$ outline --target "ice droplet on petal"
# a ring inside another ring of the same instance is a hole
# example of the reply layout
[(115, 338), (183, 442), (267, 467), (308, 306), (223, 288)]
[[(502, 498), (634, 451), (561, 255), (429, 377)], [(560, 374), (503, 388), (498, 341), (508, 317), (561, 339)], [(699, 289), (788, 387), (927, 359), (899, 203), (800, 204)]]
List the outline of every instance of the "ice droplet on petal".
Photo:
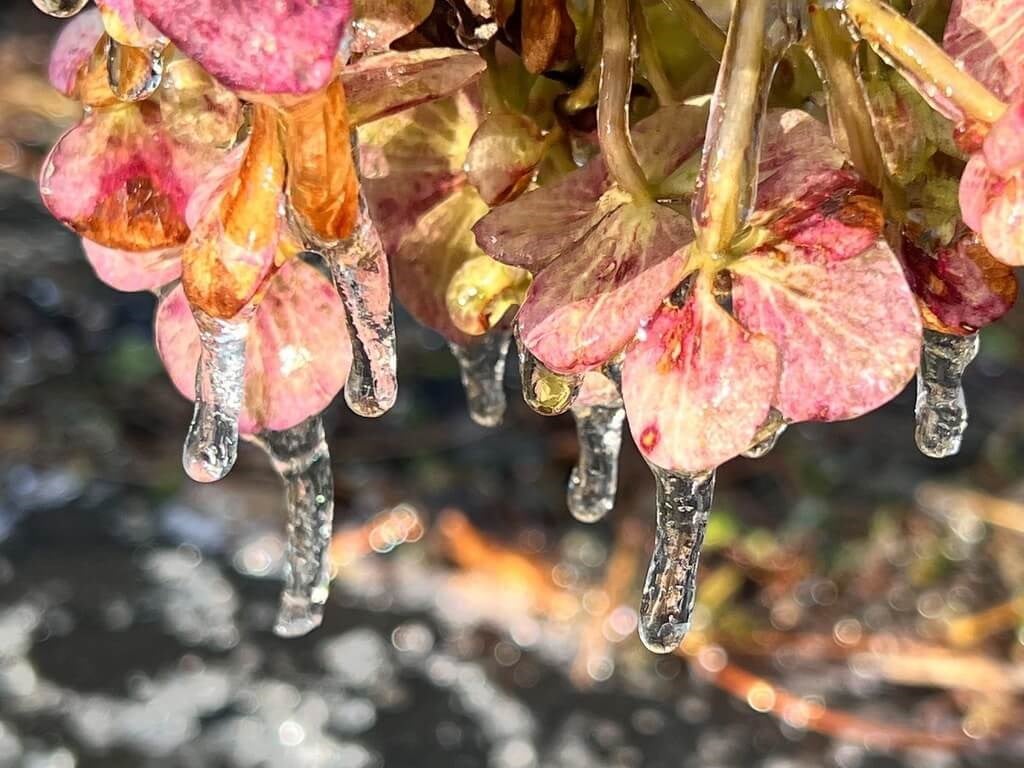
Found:
[(749, 449), (743, 452), (743, 457), (757, 459), (766, 455), (775, 447), (779, 438), (788, 426), (781, 413), (773, 407), (765, 421), (758, 430)]
[(213, 317), (200, 310), (193, 311), (200, 335), (200, 354), (196, 374), (196, 397), (194, 414), (185, 442), (183, 453), (183, 466), (189, 477), (198, 482), (211, 482), (223, 479), (236, 462), (238, 439), (238, 419), (243, 404), (246, 345), (253, 308), (248, 308), (235, 318), (228, 320)]
[(655, 653), (669, 653), (679, 645), (688, 630), (695, 597), (697, 569), (712, 501), (715, 478), (714, 470), (693, 474), (677, 473), (650, 465), (657, 484), (656, 502), (657, 510), (654, 550), (642, 593), (639, 624), (639, 634), (645, 646)]
[(48, 15), (59, 18), (68, 18), (75, 15), (81, 11), (89, 1), (87, 0), (32, 0), (37, 9)]
[(963, 434), (967, 425), (967, 410), (962, 384), (962, 378), (967, 367), (979, 352), (979, 334), (961, 335), (946, 334), (926, 329), (924, 333), (920, 367), (917, 374), (916, 427), (915, 437), (917, 446), (922, 453), (935, 459), (955, 455), (959, 451)]
[(551, 371), (528, 350), (521, 340), (517, 327), (515, 336), (518, 349), (523, 398), (534, 411), (542, 415), (549, 416), (562, 414), (570, 408), (578, 395), (583, 379), (582, 375), (563, 375)]
[(572, 412), (576, 422), (579, 447), (579, 459), (571, 474), (568, 486), (567, 500), (569, 511), (579, 522), (590, 523), (600, 520), (612, 510), (617, 488), (618, 463), (625, 412), (622, 404), (573, 407)]
[(496, 427), (501, 423), (507, 404), (503, 386), (507, 355), (512, 335), (511, 329), (500, 328), (475, 339), (467, 345), (449, 344), (450, 348), (459, 364), (461, 380), (465, 391), (470, 415), (474, 422), (485, 427)]
[(370, 216), (365, 201), (361, 195), (359, 219), (351, 235), (335, 247), (325, 251), (335, 283), (345, 305), (353, 348), (353, 360), (345, 390), (346, 401), (352, 410), (363, 417), (378, 417), (393, 407), (397, 394), (397, 354), (388, 262), (379, 234)]
[(163, 49), (157, 46), (146, 49), (124, 45), (110, 38), (107, 44), (107, 73), (110, 87), (115, 96), (123, 102), (141, 101), (152, 95), (161, 84), (164, 70)]
[(321, 418), (317, 415), (287, 430), (263, 432), (255, 440), (267, 453), (275, 470), (285, 483), (288, 517), (288, 542), (285, 569), (285, 583), (274, 628), (275, 634), (284, 637), (303, 636), (321, 624), (331, 578), (329, 550), (332, 534), (334, 502), (333, 474)]

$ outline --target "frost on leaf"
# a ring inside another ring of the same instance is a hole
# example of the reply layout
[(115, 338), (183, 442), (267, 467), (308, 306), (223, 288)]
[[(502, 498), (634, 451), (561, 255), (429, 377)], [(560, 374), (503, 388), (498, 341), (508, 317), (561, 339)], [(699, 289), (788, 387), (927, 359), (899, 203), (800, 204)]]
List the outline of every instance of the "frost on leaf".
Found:
[[(239, 423), (239, 430), (245, 434), (287, 429), (324, 410), (345, 384), (351, 362), (351, 349), (342, 302), (331, 282), (313, 267), (294, 259), (275, 275), (253, 317), (246, 347), (244, 406)], [(175, 386), (189, 400), (195, 399), (196, 367), (200, 352), (198, 329), (181, 286), (161, 300), (156, 317), (156, 335), (158, 351)]]
[(212, 75), (229, 88), (251, 94), (309, 94), (324, 88), (335, 75), (335, 60), (342, 37), (351, 16), (350, 0), (250, 0), (226, 3), (216, 0), (190, 0), (184, 3), (161, 0), (136, 0), (136, 7), (184, 53), (198, 62)]

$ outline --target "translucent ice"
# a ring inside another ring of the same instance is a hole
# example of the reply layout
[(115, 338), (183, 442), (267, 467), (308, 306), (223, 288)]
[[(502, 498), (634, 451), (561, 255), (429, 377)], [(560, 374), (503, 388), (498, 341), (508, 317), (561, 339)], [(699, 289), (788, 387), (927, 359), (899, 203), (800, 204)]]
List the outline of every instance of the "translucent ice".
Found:
[(780, 436), (786, 429), (788, 425), (778, 410), (772, 407), (768, 417), (759, 429), (750, 448), (742, 454), (748, 458), (761, 458), (770, 452), (775, 446)]
[(617, 485), (618, 462), (625, 411), (620, 403), (609, 405), (574, 406), (572, 410), (576, 423), (579, 445), (579, 459), (571, 474), (568, 487), (567, 501), (570, 512), (577, 520), (588, 523), (600, 520), (613, 509)]
[(461, 379), (466, 395), (470, 416), (476, 423), (486, 427), (495, 427), (501, 423), (506, 407), (506, 400), (503, 385), (507, 354), (512, 334), (511, 329), (498, 328), (466, 345), (451, 344), (450, 348), (459, 364)]
[(34, 5), (40, 10), (48, 15), (60, 18), (67, 18), (73, 16), (82, 10), (88, 2), (88, 0), (33, 0)]
[(519, 356), (523, 396), (528, 405), (539, 414), (548, 416), (562, 414), (571, 407), (579, 392), (583, 376), (575, 375), (562, 375), (551, 371), (538, 360), (523, 344), (517, 332), (516, 339)]
[(154, 93), (162, 81), (164, 66), (162, 48), (152, 47), (148, 49), (134, 48), (109, 39), (107, 50), (107, 70), (110, 88), (120, 101), (131, 102), (146, 99)]
[(967, 425), (967, 412), (962, 383), (964, 372), (979, 351), (979, 338), (977, 334), (963, 336), (947, 334), (926, 330), (924, 335), (920, 367), (917, 374), (916, 427), (916, 442), (920, 451), (929, 457), (940, 458), (955, 455), (959, 450), (963, 434)]

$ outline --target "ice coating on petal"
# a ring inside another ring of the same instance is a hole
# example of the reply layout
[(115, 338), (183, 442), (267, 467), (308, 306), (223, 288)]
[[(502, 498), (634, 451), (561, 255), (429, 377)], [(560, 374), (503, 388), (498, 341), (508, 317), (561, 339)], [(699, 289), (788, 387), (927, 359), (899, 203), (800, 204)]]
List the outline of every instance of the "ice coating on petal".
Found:
[(79, 73), (88, 62), (97, 44), (104, 33), (102, 18), (97, 10), (90, 9), (75, 17), (63, 27), (54, 46), (49, 62), (48, 77), (50, 82), (55, 88), (66, 96), (73, 97)]
[(613, 509), (617, 487), (618, 463), (625, 412), (620, 401), (602, 405), (581, 405), (578, 400), (572, 409), (576, 425), (579, 448), (579, 458), (571, 473), (567, 491), (567, 504), (570, 512), (577, 521), (588, 523), (595, 522), (603, 518)]
[(1019, 171), (1024, 164), (1024, 100), (1012, 105), (1002, 117), (993, 124), (983, 143), (984, 158), (989, 168), (996, 173), (1006, 175)]
[(558, 415), (568, 410), (575, 402), (581, 389), (584, 377), (577, 374), (563, 375), (550, 370), (530, 352), (523, 342), (516, 325), (515, 335), (520, 367), (520, 375), (523, 399), (532, 410), (544, 416)]
[(981, 154), (975, 154), (969, 161), (962, 177), (959, 190), (959, 203), (964, 222), (981, 235), (985, 245), (994, 257), (1005, 264), (1012, 266), (1024, 266), (1024, 230), (1020, 225), (1024, 212), (1024, 169), (1020, 169), (1006, 176), (999, 176), (990, 170)]
[[(299, 260), (292, 260), (275, 275), (250, 323), (245, 374), (245, 403), (239, 422), (242, 434), (252, 434), (267, 430), (285, 430), (324, 410), (346, 383), (351, 363), (351, 349), (343, 305), (331, 282), (315, 268)], [(160, 302), (156, 320), (156, 336), (158, 351), (174, 384), (186, 398), (194, 399), (195, 372), (199, 354), (198, 331), (180, 285)]]
[(331, 578), (330, 548), (334, 506), (334, 487), (329, 451), (320, 417), (316, 416), (289, 429), (263, 432), (255, 440), (267, 453), (275, 470), (284, 482), (287, 502), (288, 540), (285, 568), (285, 584), (274, 629), (275, 634), (284, 637), (295, 637), (307, 634), (321, 624)]
[(225, 3), (220, 0), (136, 0), (136, 7), (183, 52), (197, 61), (218, 80), (231, 89), (259, 94), (308, 94), (325, 87), (333, 76), (335, 58), (351, 12), (350, 0), (253, 0)]
[(365, 58), (345, 68), (341, 78), (348, 101), (352, 125), (361, 125), (452, 94), (468, 85), (484, 71), (486, 64), (482, 57), (475, 53), (445, 48), (428, 48), (412, 51), (389, 52)]
[(965, 223), (976, 232), (980, 232), (983, 224), (984, 214), (990, 199), (1000, 191), (1003, 185), (999, 177), (990, 172), (983, 156), (977, 154), (972, 156), (968, 162), (960, 181), (958, 196), (961, 215)]
[(716, 467), (747, 449), (767, 415), (776, 393), (779, 373), (779, 355), (768, 337), (748, 331), (733, 319), (714, 301), (709, 278), (702, 274), (682, 307), (663, 305), (641, 333), (639, 343), (627, 353), (622, 370), (622, 392), (633, 438), (642, 454), (649, 462), (676, 472), (702, 472)]
[(102, 12), (104, 25), (111, 38), (122, 44), (135, 47), (146, 48), (153, 46), (163, 47), (168, 40), (137, 10), (135, 0), (97, 0), (96, 4)]
[(499, 113), (489, 117), (483, 122), (474, 135), (467, 157), (466, 164), (469, 180), (477, 189), (487, 205), (494, 206), (516, 197), (528, 186), (534, 175), (534, 171), (544, 154), (543, 138), (537, 126), (530, 118), (518, 113)]
[(177, 247), (152, 251), (135, 252), (111, 249), (83, 238), (83, 247), (87, 258), (100, 280), (117, 290), (129, 292), (155, 290), (176, 280), (181, 275), (181, 250)]
[(510, 325), (469, 341), (464, 345), (449, 343), (450, 348), (460, 367), (460, 377), (466, 395), (468, 410), (473, 421), (484, 427), (496, 427), (502, 422), (507, 403), (504, 388), (504, 378), (507, 356), (512, 336), (512, 329)]
[(977, 355), (979, 347), (979, 335), (948, 335), (926, 329), (917, 379), (918, 388), (915, 412), (917, 424), (915, 434), (916, 444), (921, 452), (932, 458), (944, 458), (958, 453), (967, 423), (967, 409), (961, 380), (967, 367)]
[(353, 411), (362, 416), (377, 417), (388, 411), (394, 404), (397, 397), (397, 355), (392, 302), (389, 264), (375, 225), (369, 214), (365, 201), (360, 201), (359, 220), (350, 237), (325, 253), (336, 287), (343, 300), (352, 348), (352, 363), (345, 389), (346, 402)]
[(775, 405), (788, 421), (850, 419), (879, 407), (900, 392), (915, 372), (921, 341), (921, 318), (899, 262), (880, 236), (881, 210), (876, 199), (854, 195), (839, 202), (839, 211), (813, 214), (788, 233), (788, 240), (747, 254), (730, 267), (733, 274), (732, 294), (735, 316), (746, 328), (771, 338), (780, 352), (781, 372)]
[(932, 253), (904, 238), (901, 254), (910, 287), (918, 298), (926, 327), (943, 333), (970, 334), (1002, 317), (1013, 305), (1016, 299), (1018, 284), (1011, 268), (993, 258), (975, 233), (965, 233), (948, 246), (938, 248)]
[(359, 54), (381, 52), (387, 50), (394, 41), (410, 32), (429, 16), (434, 6), (433, 0), (392, 0), (388, 2), (380, 2), (376, 0), (354, 0), (353, 22), (352, 26), (353, 38), (351, 46), (352, 52)]
[(150, 97), (160, 85), (163, 77), (164, 65), (162, 50), (156, 46), (146, 49), (124, 45), (111, 38), (107, 45), (107, 71), (110, 88), (118, 99), (124, 102), (139, 101)]
[(464, 262), (451, 277), (446, 294), (447, 309), (453, 323), (461, 331), (472, 336), (483, 335), (501, 322), (512, 308), (521, 304), (530, 282), (530, 275), (523, 270), (507, 266), (482, 254)]
[(954, 0), (951, 7), (942, 46), (966, 71), (1005, 101), (1014, 101), (1024, 97), (1024, 5), (1014, 0)]
[(777, 409), (773, 407), (765, 421), (758, 430), (750, 447), (741, 454), (745, 457), (755, 459), (762, 458), (773, 450), (782, 434), (787, 429), (788, 424)]
[(638, 629), (642, 643), (654, 653), (669, 653), (677, 648), (688, 631), (696, 594), (696, 580), (698, 565), (711, 508), (715, 479), (715, 472), (687, 473), (672, 472), (650, 464), (657, 484), (656, 499), (657, 512), (654, 550), (642, 593)]

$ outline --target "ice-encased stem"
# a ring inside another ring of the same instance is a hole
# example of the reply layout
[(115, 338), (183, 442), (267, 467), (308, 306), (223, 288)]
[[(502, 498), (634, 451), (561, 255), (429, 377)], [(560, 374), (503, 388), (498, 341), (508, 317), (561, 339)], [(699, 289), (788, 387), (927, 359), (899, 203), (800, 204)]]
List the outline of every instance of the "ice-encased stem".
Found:
[(267, 453), (275, 470), (285, 482), (288, 517), (288, 539), (284, 578), (285, 582), (274, 630), (277, 635), (284, 637), (303, 636), (320, 625), (329, 591), (331, 572), (329, 552), (332, 535), (334, 500), (333, 474), (321, 418), (317, 415), (288, 430), (264, 432), (255, 440)]
[(500, 328), (475, 339), (467, 345), (449, 344), (450, 348), (460, 367), (460, 377), (466, 395), (469, 412), (474, 422), (485, 427), (496, 427), (502, 422), (507, 403), (503, 385), (508, 351), (513, 330)]
[(222, 479), (231, 469), (236, 461), (238, 441), (238, 419), (243, 403), (246, 348), (252, 309), (248, 308), (235, 318), (227, 320), (213, 317), (198, 309), (193, 309), (193, 315), (199, 329), (200, 353), (196, 374), (196, 396), (194, 413), (183, 448), (183, 466), (189, 477), (198, 482), (212, 482)]
[(967, 422), (967, 409), (961, 381), (967, 367), (979, 351), (979, 334), (961, 336), (925, 330), (920, 363), (917, 376), (916, 425), (915, 438), (919, 450), (928, 457), (941, 458), (958, 454)]
[(617, 487), (618, 463), (625, 412), (622, 405), (573, 406), (572, 412), (576, 423), (579, 446), (579, 459), (572, 471), (568, 485), (567, 498), (568, 507), (574, 518), (581, 522), (590, 523), (600, 520), (613, 509)]
[(393, 406), (397, 396), (397, 354), (388, 262), (380, 237), (361, 195), (359, 218), (352, 234), (338, 245), (327, 250), (326, 254), (335, 284), (345, 305), (353, 351), (353, 360), (345, 391), (346, 402), (355, 413), (369, 417), (379, 417)]
[(715, 479), (714, 471), (693, 474), (677, 473), (650, 465), (657, 484), (656, 502), (657, 512), (654, 550), (642, 593), (639, 624), (639, 634), (645, 646), (655, 653), (669, 653), (679, 646), (689, 628), (696, 590), (696, 574), (711, 506)]
[(779, 59), (795, 36), (796, 21), (790, 18), (785, 0), (737, 0), (733, 11), (709, 116), (700, 172), (692, 205), (692, 212), (697, 244), (702, 253), (715, 257), (724, 254), (748, 218), (755, 197), (760, 146), (761, 123), (766, 110), (771, 81)]
[(523, 398), (532, 410), (542, 415), (549, 416), (562, 414), (570, 408), (578, 395), (582, 382), (582, 375), (563, 375), (551, 371), (530, 352), (520, 338), (517, 327), (515, 335), (519, 359)]

